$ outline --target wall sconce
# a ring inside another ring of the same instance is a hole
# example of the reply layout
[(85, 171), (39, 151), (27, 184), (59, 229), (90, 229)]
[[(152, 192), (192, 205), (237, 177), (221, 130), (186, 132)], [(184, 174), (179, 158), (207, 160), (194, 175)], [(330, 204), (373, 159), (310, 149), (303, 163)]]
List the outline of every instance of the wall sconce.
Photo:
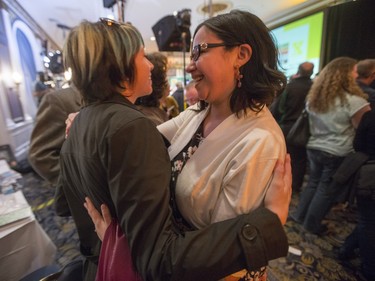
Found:
[(6, 88), (11, 89), (9, 88), (14, 88), (16, 85), (17, 89), (22, 82), (22, 77), (18, 72), (14, 72), (12, 73), (9, 71), (5, 71), (0, 74), (1, 80), (4, 84)]
[(69, 82), (70, 81), (72, 77), (72, 73), (71, 68), (69, 68), (64, 72), (64, 76), (65, 80)]
[(7, 71), (3, 71), (5, 72), (0, 73), (0, 77), (3, 84), (6, 88), (5, 94), (7, 98), (10, 116), (11, 120), (15, 123), (21, 122), (25, 120), (24, 113), (21, 101), (19, 95), (19, 86), (22, 82), (23, 78), (19, 73), (15, 72)]
[(22, 76), (17, 72), (13, 72), (12, 77), (14, 83), (18, 88), (21, 83), (22, 81)]

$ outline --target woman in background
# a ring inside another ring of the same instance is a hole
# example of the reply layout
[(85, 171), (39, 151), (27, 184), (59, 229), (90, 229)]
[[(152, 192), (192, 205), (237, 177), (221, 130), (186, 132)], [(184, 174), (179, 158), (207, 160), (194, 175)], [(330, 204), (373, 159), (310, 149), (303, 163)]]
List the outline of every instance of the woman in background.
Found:
[(168, 119), (174, 118), (174, 117), (178, 116), (180, 112), (178, 108), (178, 104), (176, 100), (170, 93), (169, 89), (170, 85), (168, 83), (168, 89), (161, 98), (160, 101), (160, 109), (161, 109), (167, 113)]
[(355, 80), (357, 76), (356, 65), (356, 60), (346, 57), (338, 57), (326, 65), (315, 80), (307, 96), (307, 110), (309, 114), (309, 119), (311, 136), (307, 145), (307, 154), (309, 162), (310, 172), (308, 184), (301, 194), (300, 201), (296, 213), (292, 215), (293, 219), (302, 224), (307, 231), (317, 234), (321, 234), (327, 229), (321, 223), (335, 201), (340, 196), (331, 184), (333, 175), (346, 156), (353, 151), (353, 142), (355, 131), (364, 113), (370, 110), (369, 104), (366, 100), (366, 96), (358, 86)]
[(159, 125), (168, 120), (168, 116), (166, 112), (160, 108), (160, 100), (166, 92), (169, 93), (169, 86), (167, 78), (167, 57), (160, 53), (154, 52), (156, 53), (146, 54), (147, 59), (152, 63), (154, 67), (151, 72), (152, 88), (153, 90), (151, 94), (146, 96), (140, 97), (136, 100), (135, 105), (137, 105), (137, 108), (153, 121), (155, 125)]

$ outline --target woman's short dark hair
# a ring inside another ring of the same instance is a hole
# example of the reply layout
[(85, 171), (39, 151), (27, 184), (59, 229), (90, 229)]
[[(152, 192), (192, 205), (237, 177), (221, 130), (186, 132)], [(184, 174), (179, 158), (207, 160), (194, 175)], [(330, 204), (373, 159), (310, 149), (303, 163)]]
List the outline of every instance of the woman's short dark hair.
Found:
[(137, 105), (142, 105), (148, 107), (159, 107), (160, 103), (159, 99), (160, 100), (169, 86), (167, 79), (167, 67), (168, 61), (166, 56), (158, 52), (154, 52), (156, 53), (146, 54), (146, 56), (154, 66), (154, 67), (151, 73), (152, 81), (152, 86), (153, 90), (151, 94), (149, 95), (138, 98), (135, 103)]
[[(206, 27), (225, 43), (233, 46), (233, 42), (240, 44), (249, 44), (252, 49), (252, 55), (249, 61), (239, 69), (243, 76), (241, 88), (235, 88), (230, 100), (230, 105), (232, 112), (239, 114), (239, 112), (248, 108), (254, 111), (260, 111), (264, 106), (270, 104), (276, 95), (280, 94), (286, 85), (286, 78), (284, 74), (278, 70), (278, 52), (270, 32), (263, 22), (256, 16), (249, 12), (237, 10), (234, 10), (229, 13), (223, 14), (217, 16), (206, 20), (197, 27), (194, 36), (201, 27)], [(201, 108), (205, 107), (204, 102), (201, 102)], [(229, 46), (227, 49), (234, 48)]]

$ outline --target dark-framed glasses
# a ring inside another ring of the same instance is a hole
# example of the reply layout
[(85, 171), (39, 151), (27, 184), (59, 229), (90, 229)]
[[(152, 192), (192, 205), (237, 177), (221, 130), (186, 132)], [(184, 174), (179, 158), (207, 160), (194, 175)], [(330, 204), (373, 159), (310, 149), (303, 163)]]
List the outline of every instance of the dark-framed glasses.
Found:
[(102, 17), (100, 17), (99, 20), (102, 24), (103, 23), (107, 25), (107, 26), (120, 25), (120, 22), (117, 21), (113, 19)]
[(202, 50), (205, 50), (209, 48), (222, 47), (222, 46), (229, 47), (239, 46), (241, 44), (235, 43), (236, 44), (218, 43), (200, 43), (202, 44), (198, 44), (192, 47), (191, 52), (190, 59), (196, 61), (199, 59), (200, 55)]

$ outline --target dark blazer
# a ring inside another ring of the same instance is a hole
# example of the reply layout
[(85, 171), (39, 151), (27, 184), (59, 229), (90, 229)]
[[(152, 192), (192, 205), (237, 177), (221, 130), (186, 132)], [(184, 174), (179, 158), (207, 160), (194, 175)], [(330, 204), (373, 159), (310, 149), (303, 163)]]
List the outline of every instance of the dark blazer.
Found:
[[(154, 124), (123, 97), (119, 95), (109, 101), (84, 107), (76, 118), (61, 151), (61, 173), (56, 195), (57, 213), (67, 215), (70, 211), (76, 223), (81, 244), (81, 252), (87, 257), (85, 280), (94, 280), (96, 271), (96, 263), (100, 247), (100, 242), (94, 230), (94, 226), (83, 205), (85, 195), (91, 198), (98, 209), (101, 203), (107, 203), (113, 216), (117, 218), (128, 240), (135, 266), (145, 280), (180, 280), (215, 280), (244, 268), (255, 269), (267, 264), (268, 260), (287, 255), (288, 243), (282, 226), (277, 216), (265, 208), (261, 208), (248, 215), (242, 215), (234, 219), (211, 225), (201, 230), (180, 234), (174, 232), (171, 216), (169, 185), (171, 169), (170, 160), (161, 137)], [(68, 205), (64, 204), (65, 195)]]
[(174, 93), (171, 95), (174, 97), (178, 104), (179, 108), (178, 107), (179, 111), (180, 112), (184, 111), (184, 89), (182, 88), (175, 90)]
[(70, 113), (79, 111), (81, 104), (81, 97), (77, 90), (71, 87), (59, 90), (46, 94), (39, 105), (30, 141), (29, 154), (28, 156), (29, 162), (35, 171), (42, 177), (52, 184), (56, 186), (60, 170), (59, 161), (60, 151), (65, 139), (65, 121)]
[(375, 109), (375, 89), (369, 86), (358, 80), (357, 81), (358, 85), (368, 96), (368, 100), (370, 103), (372, 109)]
[(375, 160), (375, 108), (372, 108), (371, 111), (364, 113), (356, 131), (356, 134), (353, 143), (354, 148), (356, 151), (360, 151), (369, 155), (370, 160)]
[(295, 122), (298, 118), (305, 107), (305, 100), (309, 90), (311, 88), (312, 82), (309, 77), (297, 77), (290, 81), (287, 85), (285, 89), (280, 98), (279, 106), (280, 118), (279, 123), (285, 136), (287, 135), (290, 129)]

